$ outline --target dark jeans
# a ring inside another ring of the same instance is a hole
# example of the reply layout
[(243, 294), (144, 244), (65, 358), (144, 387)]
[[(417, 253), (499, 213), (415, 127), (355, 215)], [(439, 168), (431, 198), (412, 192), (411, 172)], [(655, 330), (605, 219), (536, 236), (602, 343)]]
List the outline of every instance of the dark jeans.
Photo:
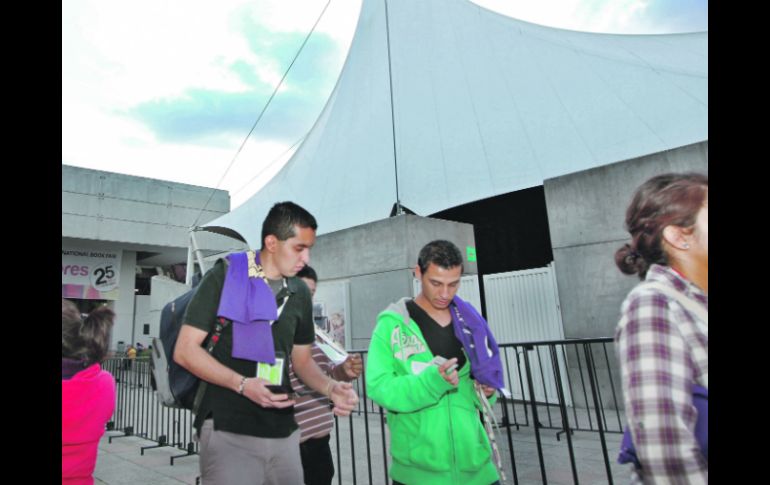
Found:
[(304, 476), (304, 483), (307, 485), (330, 485), (335, 472), (329, 443), (330, 439), (330, 435), (318, 438), (311, 438), (299, 444)]

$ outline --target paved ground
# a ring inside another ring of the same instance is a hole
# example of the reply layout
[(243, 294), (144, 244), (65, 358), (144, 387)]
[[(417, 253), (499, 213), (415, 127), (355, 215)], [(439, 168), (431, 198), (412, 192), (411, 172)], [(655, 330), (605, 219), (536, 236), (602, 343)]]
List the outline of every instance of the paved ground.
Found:
[[(170, 447), (150, 448), (141, 453), (141, 447), (155, 446), (154, 442), (135, 436), (124, 437), (120, 432), (108, 431), (100, 443), (95, 478), (96, 484), (123, 485), (149, 484), (160, 485), (196, 484), (198, 473), (198, 455), (176, 458), (172, 467), (169, 458), (185, 454), (182, 450)], [(334, 466), (341, 470), (341, 484), (385, 484), (383, 441), (379, 415), (372, 413), (338, 421), (340, 454), (343, 458), (341, 466)], [(579, 483), (588, 485), (609, 483), (603, 459), (601, 443), (597, 432), (576, 431), (572, 438)], [(512, 428), (511, 434), (518, 484), (525, 485), (543, 483), (533, 426), (521, 426), (519, 430)], [(563, 433), (557, 438), (557, 430), (543, 429), (540, 436), (548, 484), (574, 484), (567, 443)], [(620, 433), (605, 434), (614, 483), (626, 483), (628, 475), (626, 467), (614, 463), (620, 439)], [(514, 484), (507, 435), (504, 431), (498, 438), (509, 484)], [(332, 433), (332, 453), (337, 457), (336, 432)], [(337, 475), (333, 483), (339, 483)]]

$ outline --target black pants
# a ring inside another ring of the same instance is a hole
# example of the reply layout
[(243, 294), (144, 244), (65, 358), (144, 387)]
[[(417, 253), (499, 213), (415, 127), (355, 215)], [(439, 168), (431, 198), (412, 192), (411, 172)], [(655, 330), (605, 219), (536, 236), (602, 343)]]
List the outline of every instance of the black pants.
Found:
[(333, 460), (329, 444), (330, 440), (330, 435), (318, 438), (312, 438), (300, 443), (300, 450), (304, 476), (304, 483), (307, 485), (331, 485), (335, 470), (334, 469)]

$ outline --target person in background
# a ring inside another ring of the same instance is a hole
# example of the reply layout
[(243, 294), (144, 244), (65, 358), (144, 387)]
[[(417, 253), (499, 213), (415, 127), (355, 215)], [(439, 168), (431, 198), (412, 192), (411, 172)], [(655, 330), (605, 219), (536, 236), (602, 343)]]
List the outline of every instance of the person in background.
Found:
[[(292, 367), (290, 374), (292, 387), (297, 395), (294, 411), (295, 419), (301, 430), (300, 449), (305, 485), (330, 485), (335, 471), (329, 441), (334, 422), (328, 397), (308, 388), (295, 374)], [(357, 378), (363, 370), (362, 360), (360, 354), (352, 354), (340, 365), (334, 364), (315, 342), (312, 346), (312, 357), (321, 369), (334, 380), (350, 381)], [(317, 280), (316, 272), (310, 266), (306, 266), (295, 275), (302, 279), (310, 289), (311, 297), (315, 295)]]
[(137, 356), (137, 352), (136, 348), (129, 344), (126, 354), (125, 369), (129, 370), (133, 369), (133, 364)]
[(150, 354), (149, 349), (144, 346), (141, 342), (137, 342), (136, 345), (136, 357), (139, 358), (148, 358)]
[(708, 484), (708, 461), (695, 432), (698, 412), (693, 402), (693, 387), (708, 387), (708, 177), (697, 173), (659, 175), (644, 182), (637, 190), (627, 210), (625, 223), (632, 242), (623, 245), (615, 254), (616, 265), (624, 274), (637, 274), (643, 281), (630, 291), (621, 306), (621, 317), (615, 333), (616, 351), (620, 364), (625, 410), (639, 465), (633, 468), (633, 481), (649, 483)]
[(111, 374), (101, 369), (100, 364), (107, 355), (111, 332), (115, 315), (108, 307), (100, 307), (94, 310), (83, 320), (75, 304), (62, 298), (62, 484), (89, 485), (94, 483), (93, 474), (96, 462), (98, 443), (105, 430), (105, 426), (112, 414), (115, 406), (115, 381)]

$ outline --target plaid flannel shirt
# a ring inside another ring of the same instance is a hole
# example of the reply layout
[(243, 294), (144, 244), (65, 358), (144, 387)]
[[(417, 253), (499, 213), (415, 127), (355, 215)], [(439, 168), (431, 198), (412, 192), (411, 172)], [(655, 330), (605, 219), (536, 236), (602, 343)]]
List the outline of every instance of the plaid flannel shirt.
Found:
[[(620, 364), (626, 415), (642, 469), (634, 479), (653, 484), (708, 484), (708, 463), (702, 455), (694, 434), (697, 412), (692, 402), (691, 388), (694, 382), (708, 389), (708, 334), (707, 323), (701, 322), (678, 302), (654, 289), (637, 286), (626, 298), (621, 307), (621, 317), (615, 335), (616, 349)], [(708, 295), (668, 266), (651, 265), (645, 280), (660, 282), (684, 294), (708, 310)]]

